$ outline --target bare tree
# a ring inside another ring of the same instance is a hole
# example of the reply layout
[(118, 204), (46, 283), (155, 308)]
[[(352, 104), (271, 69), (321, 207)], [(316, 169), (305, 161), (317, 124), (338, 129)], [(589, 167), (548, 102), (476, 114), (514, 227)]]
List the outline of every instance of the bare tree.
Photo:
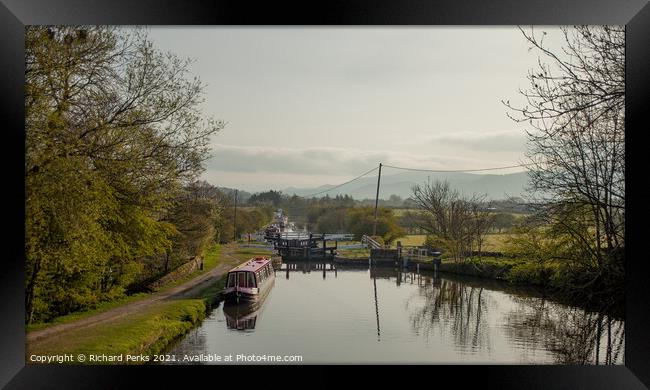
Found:
[(463, 261), (466, 255), (472, 252), (473, 245), (476, 243), (480, 249), (482, 245), (484, 236), (489, 229), (488, 220), (482, 207), (484, 196), (477, 196), (467, 197), (463, 196), (456, 190), (451, 188), (447, 181), (436, 181), (413, 187), (413, 198), (418, 206), (423, 212), (418, 220), (422, 229), (436, 237), (440, 242), (450, 253), (456, 262)]
[(569, 236), (575, 249), (575, 259), (584, 262), (584, 256), (588, 256), (590, 268), (594, 271), (590, 283), (607, 273), (622, 274), (622, 249), (624, 245), (625, 186), (624, 179), (625, 145), (624, 129), (625, 113), (625, 27), (613, 26), (576, 26), (562, 28), (565, 44), (561, 50), (550, 49), (544, 42), (545, 32), (537, 33), (531, 28), (530, 33), (521, 29), (526, 40), (541, 54), (537, 69), (529, 71), (530, 88), (518, 91), (528, 101), (524, 107), (515, 107), (508, 101), (504, 102), (514, 115), (508, 115), (516, 121), (529, 123), (527, 157), (530, 161), (530, 174), (532, 187), (548, 221), (555, 226), (554, 232)]
[(495, 219), (494, 216), (490, 211), (484, 196), (475, 196), (474, 200), (471, 204), (471, 212), (473, 219), (474, 239), (477, 246), (476, 248), (478, 253), (479, 261), (482, 259), (482, 251), (485, 240), (485, 235), (493, 228)]

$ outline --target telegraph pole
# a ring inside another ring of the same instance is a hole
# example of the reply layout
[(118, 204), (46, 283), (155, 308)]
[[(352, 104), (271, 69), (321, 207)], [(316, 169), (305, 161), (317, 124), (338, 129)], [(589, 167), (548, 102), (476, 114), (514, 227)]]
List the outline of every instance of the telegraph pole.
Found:
[(234, 241), (237, 241), (236, 222), (237, 204), (237, 197), (238, 191), (239, 190), (235, 189), (234, 200), (234, 220), (233, 218), (234, 230), (233, 234), (234, 238)]
[(376, 197), (374, 213), (373, 235), (374, 236), (376, 236), (377, 214), (378, 202), (378, 198), (380, 186), (381, 173), (382, 163), (379, 163), (379, 168), (377, 184)]

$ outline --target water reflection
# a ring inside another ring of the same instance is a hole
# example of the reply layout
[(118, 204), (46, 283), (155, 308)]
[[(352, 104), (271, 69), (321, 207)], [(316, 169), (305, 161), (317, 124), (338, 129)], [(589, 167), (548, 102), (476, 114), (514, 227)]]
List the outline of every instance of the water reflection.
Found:
[(485, 317), (488, 310), (487, 297), (482, 286), (472, 286), (459, 281), (440, 278), (437, 274), (403, 273), (398, 272), (396, 277), (398, 281), (415, 283), (420, 287), (406, 304), (411, 324), (413, 329), (428, 339), (432, 337), (452, 337), (457, 349), (465, 351), (476, 351), (480, 349), (489, 349), (489, 334)]
[(228, 305), (223, 308), (224, 315), (228, 329), (243, 330), (253, 330), (255, 327), (260, 309), (259, 305), (255, 306), (250, 304), (242, 304), (238, 305)]
[(512, 340), (527, 349), (537, 349), (542, 348), (552, 352), (555, 364), (624, 364), (624, 322), (613, 318), (603, 313), (591, 312), (550, 302), (545, 299), (521, 297), (516, 297), (517, 307), (506, 318), (506, 327)]
[[(549, 363), (562, 364), (624, 364), (624, 321), (615, 319), (601, 312), (589, 312), (577, 307), (568, 306), (550, 301), (539, 293), (529, 289), (513, 287), (501, 283), (447, 275), (443, 277), (433, 273), (403, 272), (398, 269), (370, 267), (370, 276), (374, 283), (377, 320), (377, 331), (379, 336), (379, 308), (377, 304), (376, 279), (395, 280), (395, 285), (399, 286), (405, 283), (417, 286), (417, 292), (408, 299), (405, 304), (413, 331), (427, 339), (445, 337), (453, 338), (457, 350), (471, 353), (481, 350), (489, 351), (491, 347), (491, 335), (495, 336), (494, 323), (520, 351), (522, 361), (535, 362), (540, 361), (539, 351), (543, 351), (551, 357)], [(503, 309), (514, 305), (512, 311)], [(496, 312), (491, 317), (490, 309)]]
[(318, 272), (322, 272), (322, 278), (326, 280), (327, 272), (333, 272), (335, 278), (338, 276), (336, 266), (332, 261), (310, 261), (306, 260), (300, 261), (287, 261), (283, 260), (280, 266), (274, 270), (277, 272), (285, 272), (285, 279), (289, 279), (290, 272), (310, 273), (313, 271)]
[(413, 272), (383, 267), (353, 268), (315, 261), (277, 264), (278, 279), (270, 295), (257, 307), (236, 305), (215, 309), (209, 317), (171, 352), (179, 354), (212, 353), (223, 355), (244, 353), (302, 355), (305, 363), (496, 363), (622, 364), (624, 352), (624, 321), (555, 302), (533, 290), (510, 286), (502, 282), (428, 272)]

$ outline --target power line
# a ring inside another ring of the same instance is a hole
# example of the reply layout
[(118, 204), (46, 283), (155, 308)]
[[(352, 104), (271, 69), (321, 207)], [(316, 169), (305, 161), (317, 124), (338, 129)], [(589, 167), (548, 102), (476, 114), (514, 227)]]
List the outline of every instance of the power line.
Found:
[[(462, 172), (470, 172), (489, 171), (507, 169), (525, 167), (530, 166), (535, 164), (521, 164), (509, 166), (495, 167), (475, 169), (444, 170), (412, 168), (395, 166), (383, 164), (383, 167), (386, 167), (395, 169), (412, 171), (431, 172), (445, 173)], [(299, 197), (307, 198), (334, 190), (352, 182), (361, 178), (380, 168), (376, 167), (350, 180), (325, 190), (310, 194), (301, 196)]]
[(384, 164), (383, 166), (395, 169), (414, 171), (433, 172), (441, 173), (464, 172), (470, 172), (487, 171), (507, 169), (513, 168), (526, 167), (535, 164), (520, 164), (511, 166), (497, 167), (474, 169), (447, 170), (424, 169), (414, 168), (410, 168), (393, 166)]
[(325, 190), (311, 194), (305, 195), (301, 197), (305, 198), (312, 197), (323, 193), (331, 191), (361, 178), (378, 169), (378, 167), (376, 167), (372, 169), (348, 181)]
[[(525, 167), (530, 166), (535, 164), (521, 164), (509, 166), (474, 169), (446, 170), (411, 168), (394, 166), (390, 165), (382, 164), (383, 167), (386, 167), (401, 170), (444, 173), (459, 172), (470, 172), (489, 171)], [(359, 179), (379, 169), (379, 167), (375, 167), (352, 179), (322, 191), (306, 195), (297, 195), (298, 197), (307, 199), (321, 194), (329, 192)], [(309, 209), (313, 205), (307, 204), (292, 208), (292, 211)]]

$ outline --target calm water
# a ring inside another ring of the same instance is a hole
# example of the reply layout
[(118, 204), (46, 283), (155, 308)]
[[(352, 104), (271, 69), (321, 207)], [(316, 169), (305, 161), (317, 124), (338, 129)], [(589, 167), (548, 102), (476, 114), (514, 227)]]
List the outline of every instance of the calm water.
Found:
[(526, 290), (514, 290), (504, 283), (432, 273), (405, 273), (386, 268), (358, 269), (347, 268), (335, 270), (331, 266), (311, 263), (282, 264), (282, 270), (278, 270), (272, 291), (259, 308), (217, 306), (206, 320), (170, 349), (169, 354), (181, 360), (184, 356), (271, 355), (301, 355), (303, 363), (453, 363), (610, 364), (623, 364), (624, 346), (624, 324), (607, 316), (552, 302)]

